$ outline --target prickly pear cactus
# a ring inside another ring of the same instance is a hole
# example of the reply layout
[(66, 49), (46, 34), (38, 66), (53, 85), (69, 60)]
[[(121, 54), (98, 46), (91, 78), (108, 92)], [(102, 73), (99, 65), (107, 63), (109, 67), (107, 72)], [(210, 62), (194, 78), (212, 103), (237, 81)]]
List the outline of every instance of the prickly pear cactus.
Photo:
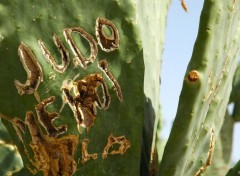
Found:
[(159, 175), (170, 176), (198, 176), (205, 172), (209, 165), (211, 165), (214, 154), (215, 143), (221, 128), (231, 92), (233, 78), (237, 65), (237, 57), (239, 56), (240, 48), (240, 5), (239, 1), (232, 1), (206, 0), (204, 4), (201, 16), (198, 36), (194, 48), (192, 57), (185, 75), (177, 113), (171, 132), (170, 136), (165, 148), (159, 171)]
[(124, 0), (84, 1), (29, 1), (23, 2), (19, 1), (1, 0), (0, 5), (0, 49), (1, 53), (0, 60), (0, 107), (1, 119), (14, 141), (21, 155), (24, 165), (23, 170), (13, 175), (29, 175), (33, 174), (40, 175), (90, 175), (139, 175), (139, 170), (141, 151), (141, 138), (144, 116), (144, 99), (143, 88), (144, 72), (143, 55), (139, 31), (137, 27), (137, 17), (135, 1)]

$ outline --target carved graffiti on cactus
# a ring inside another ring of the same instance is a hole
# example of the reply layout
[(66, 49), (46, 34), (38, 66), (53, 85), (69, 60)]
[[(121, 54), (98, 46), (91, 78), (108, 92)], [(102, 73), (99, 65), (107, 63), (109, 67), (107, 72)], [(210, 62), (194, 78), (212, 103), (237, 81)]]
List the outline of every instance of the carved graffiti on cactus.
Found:
[[(103, 151), (102, 156), (103, 159), (106, 159), (109, 154), (113, 155), (118, 154), (119, 154), (123, 155), (127, 150), (130, 146), (130, 142), (125, 138), (125, 136), (114, 137), (113, 134), (110, 134), (109, 138), (108, 136), (108, 141)], [(82, 140), (82, 156), (81, 163), (84, 164), (92, 158), (92, 159), (96, 159), (98, 158), (98, 154), (97, 153), (89, 154), (88, 149), (89, 139), (86, 139)], [(118, 149), (116, 150), (113, 149), (113, 150), (109, 152), (110, 148), (117, 144), (120, 145)]]
[[(108, 89), (106, 84), (101, 75), (102, 74), (92, 74), (83, 78), (83, 79), (72, 83), (72, 87), (70, 86), (66, 86), (68, 87), (62, 89), (64, 97), (72, 110), (76, 119), (78, 127), (78, 130), (81, 131), (80, 126), (86, 127), (88, 131), (93, 124), (94, 126), (94, 121), (96, 117), (97, 113), (97, 106), (101, 109), (107, 109), (109, 106), (111, 98), (108, 92)], [(101, 86), (103, 94), (103, 101), (101, 101), (101, 100), (97, 91), (97, 90), (99, 86)], [(70, 92), (73, 87), (73, 94), (72, 96)]]
[(48, 134), (48, 136), (55, 137), (59, 136), (58, 135), (63, 133), (67, 131), (67, 126), (65, 125), (59, 126), (61, 127), (56, 127), (53, 123), (53, 121), (60, 115), (56, 112), (51, 112), (46, 111), (46, 106), (54, 102), (55, 98), (56, 97), (52, 96), (48, 98), (39, 103), (35, 108), (38, 115), (38, 119), (41, 124), (45, 129)]
[[(38, 171), (42, 172), (44, 176), (55, 175), (63, 175), (70, 176), (76, 171), (77, 165), (74, 159), (75, 150), (77, 146), (78, 142), (78, 136), (74, 135), (67, 135), (63, 137), (59, 138), (52, 137), (44, 135), (37, 122), (32, 112), (28, 111), (26, 114), (25, 123), (20, 119), (16, 117), (12, 119), (4, 115), (0, 114), (0, 118), (7, 120), (12, 123), (16, 131), (19, 138), (23, 145), (25, 153), (34, 168), (28, 165), (28, 170), (34, 174), (40, 172)], [(26, 138), (27, 136), (23, 135), (26, 131), (26, 124), (28, 128), (31, 136), (31, 140), (29, 146), (33, 153), (33, 158), (28, 154), (30, 153)]]
[[(64, 33), (63, 31), (66, 40), (70, 46), (72, 51), (73, 52), (81, 67), (86, 68), (87, 64), (89, 63), (93, 63), (95, 60), (98, 53), (97, 43), (96, 42), (92, 36), (81, 28), (79, 27), (74, 27), (72, 28), (68, 28), (64, 29)], [(88, 58), (84, 57), (74, 41), (72, 34), (73, 32), (78, 33), (80, 33), (88, 42), (89, 43), (91, 52), (89, 57)]]
[[(108, 142), (103, 151), (102, 156), (103, 159), (107, 158), (108, 154), (119, 154), (123, 155), (130, 146), (130, 142), (127, 140), (125, 136), (114, 137), (112, 133), (108, 138)], [(117, 149), (119, 150), (112, 150), (110, 153), (109, 151), (110, 147), (111, 147), (116, 144), (118, 144), (121, 146)]]
[(92, 158), (93, 159), (97, 159), (98, 157), (97, 153), (91, 154), (88, 153), (88, 149), (89, 139), (85, 139), (83, 140), (82, 141), (82, 156), (81, 163), (84, 164), (89, 160)]
[(44, 176), (55, 175), (63, 175), (70, 176), (76, 171), (77, 165), (74, 159), (75, 150), (78, 142), (78, 136), (74, 135), (68, 135), (58, 139), (56, 138), (50, 137), (43, 135), (41, 129), (40, 129), (32, 112), (27, 112), (25, 121), (28, 126), (32, 139), (30, 146), (33, 151), (34, 155), (34, 160), (30, 159), (34, 167), (38, 170), (42, 172)]
[(14, 82), (19, 94), (21, 95), (26, 94), (31, 94), (38, 89), (38, 85), (39, 86), (41, 81), (43, 81), (43, 75), (41, 67), (37, 61), (33, 53), (29, 47), (23, 43), (21, 43), (18, 48), (18, 53), (20, 57), (20, 59), (27, 74), (27, 79), (25, 83), (24, 84), (16, 80)]
[[(102, 18), (98, 17), (96, 21), (96, 25), (95, 27), (97, 40), (99, 45), (100, 45), (101, 49), (107, 52), (110, 52), (116, 50), (119, 46), (119, 42), (120, 38), (119, 37), (119, 33), (117, 27), (109, 20)], [(111, 30), (111, 34), (110, 35), (106, 34), (103, 29), (105, 27)]]
[(120, 101), (123, 101), (123, 97), (122, 93), (121, 88), (118, 82), (110, 71), (109, 71), (108, 67), (108, 63), (105, 59), (100, 61), (99, 61), (98, 65), (99, 67), (106, 75), (113, 84), (114, 88), (117, 93), (117, 95)]
[(64, 73), (68, 66), (69, 66), (70, 62), (69, 52), (68, 51), (63, 44), (60, 39), (56, 34), (54, 34), (53, 39), (53, 40), (59, 51), (61, 55), (62, 64), (57, 64), (54, 57), (52, 56), (50, 52), (46, 47), (43, 41), (40, 38), (38, 41), (39, 44), (43, 54), (47, 61), (52, 65), (53, 69), (60, 73)]
[[(104, 110), (108, 109), (112, 98), (109, 94), (107, 85), (103, 77), (103, 73), (111, 81), (115, 90), (119, 100), (123, 102), (123, 97), (120, 85), (109, 69), (107, 60), (103, 60), (99, 61), (98, 66), (99, 73), (88, 74), (84, 77), (79, 79), (80, 72), (72, 79), (64, 80), (61, 88), (63, 99), (63, 105), (59, 112), (51, 112), (47, 110), (48, 106), (54, 103), (56, 96), (51, 96), (42, 100), (37, 90), (40, 84), (43, 80), (43, 72), (41, 67), (30, 48), (22, 42), (18, 48), (18, 52), (20, 59), (27, 74), (27, 81), (23, 84), (16, 80), (14, 82), (19, 94), (21, 95), (33, 93), (38, 102), (35, 107), (37, 120), (32, 111), (27, 110), (24, 123), (19, 117), (10, 118), (0, 114), (0, 118), (7, 120), (13, 125), (19, 139), (23, 145), (24, 153), (28, 159), (26, 166), (33, 175), (41, 171), (44, 176), (55, 175), (61, 175), (70, 176), (77, 170), (77, 164), (74, 158), (76, 149), (78, 145), (78, 135), (66, 134), (67, 130), (66, 124), (55, 126), (54, 122), (60, 115), (65, 104), (67, 103), (72, 111), (77, 123), (77, 129), (81, 133), (81, 127), (86, 128), (88, 133), (93, 125), (97, 115), (97, 108)], [(82, 68), (87, 69), (90, 63), (94, 63), (98, 53), (98, 48), (97, 43), (91, 35), (79, 27), (74, 27), (70, 28), (65, 28), (63, 32), (66, 41), (69, 45), (75, 57), (75, 61), (74, 65), (79, 64)], [(103, 50), (107, 52), (113, 51), (119, 47), (119, 34), (117, 28), (111, 21), (102, 18), (98, 18), (95, 26), (98, 43)], [(70, 56), (68, 51), (58, 36), (54, 34), (53, 40), (57, 48), (61, 55), (62, 64), (57, 64), (56, 60), (40, 38), (38, 41), (41, 51), (48, 63), (50, 63), (53, 69), (61, 74), (66, 72), (70, 64)], [(130, 146), (130, 142), (123, 136), (115, 137), (111, 134), (108, 138), (107, 145), (104, 147), (102, 155), (104, 160), (110, 154), (119, 154), (123, 155)], [(90, 47), (90, 56), (85, 58), (75, 42), (73, 33), (78, 33), (87, 41)], [(81, 163), (84, 164), (91, 159), (98, 159), (98, 153), (89, 154), (88, 149), (89, 139), (82, 139), (82, 152)], [(50, 72), (47, 81), (58, 79), (55, 72)], [(111, 34), (109, 37), (104, 30), (104, 26), (111, 30)], [(43, 92), (49, 93), (51, 88), (45, 85), (46, 91)], [(25, 134), (30, 132), (31, 140)], [(59, 137), (60, 134), (64, 134), (64, 137)]]

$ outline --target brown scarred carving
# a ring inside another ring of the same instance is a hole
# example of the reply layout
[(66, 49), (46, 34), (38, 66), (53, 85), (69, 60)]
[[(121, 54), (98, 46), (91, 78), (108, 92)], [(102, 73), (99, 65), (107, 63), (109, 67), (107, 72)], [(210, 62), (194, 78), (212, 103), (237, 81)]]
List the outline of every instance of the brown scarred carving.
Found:
[[(88, 33), (86, 31), (79, 27), (74, 27), (72, 28), (68, 28), (64, 29), (63, 33), (64, 33), (65, 38), (68, 44), (70, 45), (71, 49), (73, 52), (81, 67), (86, 68), (87, 64), (89, 63), (93, 63), (95, 60), (97, 56), (98, 52), (97, 44), (93, 37)], [(84, 57), (74, 41), (72, 34), (74, 32), (81, 34), (88, 42), (90, 47), (90, 56), (87, 58)]]
[[(100, 109), (107, 109), (109, 106), (111, 98), (108, 92), (107, 86), (103, 79), (101, 74), (91, 74), (80, 80), (72, 83), (73, 85), (73, 90), (74, 94), (73, 96), (70, 92), (70, 88), (67, 87), (62, 89), (63, 90), (63, 94), (65, 98), (73, 112), (77, 122), (78, 126), (78, 130), (81, 131), (80, 126), (86, 127), (88, 131), (93, 124), (94, 126), (94, 121), (96, 117), (97, 113), (97, 108), (96, 110), (97, 105)], [(103, 100), (102, 102), (98, 94), (97, 90), (100, 85), (102, 87), (103, 95)]]
[(41, 124), (45, 129), (48, 134), (48, 136), (55, 137), (59, 136), (58, 135), (63, 133), (67, 131), (67, 126), (65, 125), (63, 125), (59, 127), (55, 127), (55, 124), (54, 126), (53, 121), (60, 115), (56, 112), (50, 112), (46, 111), (46, 106), (54, 102), (55, 98), (56, 97), (52, 96), (48, 98), (39, 103), (35, 108), (38, 115), (39, 121)]
[(83, 141), (82, 139), (82, 156), (81, 163), (84, 164), (89, 160), (91, 159), (91, 158), (95, 160), (95, 159), (99, 158), (98, 157), (97, 153), (91, 154), (88, 153), (88, 147), (89, 141), (88, 139), (84, 139)]
[(24, 84), (16, 80), (14, 82), (19, 94), (21, 95), (26, 94), (31, 94), (38, 89), (39, 86), (41, 81), (43, 81), (43, 75), (41, 67), (37, 61), (33, 53), (29, 47), (23, 43), (21, 43), (18, 48), (18, 53), (20, 57), (20, 59), (27, 74), (27, 79), (25, 83)]
[[(126, 138), (125, 136), (114, 137), (112, 133), (108, 138), (108, 142), (104, 149), (102, 154), (102, 158), (105, 159), (107, 158), (108, 154), (119, 154), (123, 155), (126, 151), (129, 147), (130, 149), (130, 143)], [(120, 146), (118, 150), (112, 150), (110, 153), (109, 151), (110, 147), (111, 147), (116, 144), (119, 144)]]
[(123, 97), (122, 93), (121, 88), (118, 82), (110, 71), (109, 71), (108, 67), (108, 63), (105, 59), (100, 61), (99, 61), (98, 65), (100, 69), (104, 72), (111, 82), (112, 82), (118, 97), (120, 101), (123, 101)]
[(40, 38), (38, 41), (40, 47), (44, 56), (48, 62), (52, 65), (53, 69), (59, 72), (60, 73), (64, 73), (65, 71), (68, 67), (70, 63), (70, 59), (68, 50), (65, 48), (62, 42), (59, 37), (55, 34), (54, 33), (53, 40), (59, 51), (61, 55), (62, 64), (57, 64), (54, 57), (52, 56), (50, 52), (46, 47), (43, 41)]
[[(30, 146), (33, 151), (34, 157), (30, 160), (33, 165), (37, 170), (42, 172), (44, 176), (55, 176), (59, 175), (70, 176), (75, 172), (77, 168), (77, 164), (74, 159), (75, 150), (78, 143), (78, 136), (74, 135), (69, 135), (58, 139), (58, 138), (49, 137), (43, 134), (37, 123), (35, 118), (32, 112), (27, 112), (25, 120), (30, 132), (32, 139)], [(29, 170), (34, 170), (33, 168)]]
[[(116, 26), (109, 20), (102, 18), (99, 17), (98, 19), (97, 17), (95, 29), (96, 31), (96, 35), (98, 43), (102, 49), (103, 50), (107, 52), (110, 52), (116, 50), (119, 46), (119, 41), (120, 39), (118, 30)], [(111, 35), (106, 35), (103, 29), (104, 26), (108, 27), (111, 31)]]

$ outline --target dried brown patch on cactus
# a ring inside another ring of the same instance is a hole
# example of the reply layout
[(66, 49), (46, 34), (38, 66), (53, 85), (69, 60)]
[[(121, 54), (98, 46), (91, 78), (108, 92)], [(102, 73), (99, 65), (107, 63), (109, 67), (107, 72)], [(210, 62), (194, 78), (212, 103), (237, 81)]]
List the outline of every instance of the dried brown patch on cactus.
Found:
[(193, 70), (189, 72), (187, 76), (187, 79), (188, 81), (193, 83), (194, 82), (198, 81), (199, 80), (199, 76), (197, 71), (195, 70)]
[(53, 123), (54, 120), (59, 117), (59, 114), (56, 112), (48, 112), (45, 107), (54, 102), (55, 98), (56, 97), (52, 96), (48, 98), (39, 103), (35, 108), (38, 115), (39, 122), (41, 123), (41, 124), (45, 129), (48, 134), (48, 136), (55, 137), (59, 136), (58, 135), (63, 133), (67, 131), (67, 126), (65, 125), (59, 126), (61, 127), (56, 127)]
[[(89, 63), (93, 63), (95, 60), (98, 53), (97, 43), (96, 42), (92, 36), (83, 29), (79, 27), (74, 27), (72, 28), (68, 28), (64, 29), (64, 33), (63, 31), (66, 40), (70, 46), (72, 51), (73, 52), (81, 67), (86, 68), (87, 64)], [(74, 41), (72, 34), (73, 32), (81, 34), (88, 42), (90, 47), (90, 55), (88, 58), (84, 57)]]
[[(98, 43), (102, 49), (103, 50), (107, 52), (110, 52), (116, 50), (119, 46), (119, 41), (120, 39), (118, 30), (116, 26), (109, 20), (102, 18), (99, 17), (98, 19), (97, 17), (95, 29), (96, 31), (96, 35)], [(107, 29), (111, 30), (109, 35), (105, 33), (103, 29), (104, 27), (109, 28)]]
[(98, 157), (97, 153), (91, 154), (88, 153), (88, 147), (89, 139), (85, 139), (83, 140), (82, 141), (82, 156), (81, 163), (84, 164), (89, 160), (91, 159), (91, 158), (95, 160), (95, 159), (99, 158)]
[(68, 66), (69, 66), (70, 62), (69, 52), (68, 51), (64, 46), (62, 42), (59, 37), (55, 34), (54, 33), (53, 40), (59, 51), (61, 55), (62, 64), (57, 64), (54, 57), (52, 56), (50, 52), (46, 47), (43, 41), (40, 38), (38, 41), (40, 47), (44, 56), (48, 62), (52, 65), (53, 69), (60, 73), (64, 73)]
[[(126, 138), (125, 136), (114, 137), (112, 133), (108, 138), (108, 142), (103, 151), (102, 156), (103, 159), (107, 158), (108, 154), (119, 154), (123, 155), (126, 151), (129, 147), (130, 149), (130, 143)], [(119, 150), (112, 150), (110, 153), (109, 151), (110, 147), (111, 147), (116, 144), (119, 144), (120, 145), (118, 149)]]
[[(108, 92), (107, 86), (104, 80), (103, 79), (101, 74), (91, 74), (78, 81), (74, 81), (71, 86), (66, 86), (66, 87), (62, 89), (64, 97), (72, 110), (76, 119), (78, 126), (78, 130), (81, 131), (80, 126), (86, 127), (88, 131), (93, 124), (94, 126), (94, 121), (96, 117), (97, 113), (97, 106), (101, 109), (107, 109), (109, 106), (111, 98)], [(100, 85), (102, 87), (103, 97), (103, 101), (101, 101), (101, 100), (97, 91), (97, 90)], [(73, 87), (73, 96), (70, 92)]]
[(37, 61), (33, 53), (29, 47), (26, 44), (22, 43), (21, 43), (18, 48), (18, 53), (20, 57), (20, 59), (27, 74), (27, 79), (25, 83), (24, 84), (16, 80), (14, 82), (19, 94), (21, 95), (26, 94), (31, 94), (38, 89), (39, 86), (41, 81), (43, 81), (43, 75), (41, 67)]
[[(58, 139), (44, 135), (38, 125), (32, 112), (26, 112), (26, 123), (28, 126), (32, 139), (30, 146), (33, 151), (34, 156), (33, 159), (29, 158), (29, 159), (33, 165), (37, 170), (42, 172), (44, 176), (55, 175), (63, 175), (70, 176), (76, 171), (77, 165), (74, 159), (75, 150), (78, 143), (78, 136), (74, 135), (68, 135)], [(30, 169), (33, 170), (35, 169)]]
[(122, 93), (121, 88), (118, 82), (111, 72), (109, 71), (108, 67), (108, 63), (105, 59), (100, 61), (99, 61), (98, 65), (100, 69), (104, 72), (111, 82), (113, 83), (114, 89), (115, 90), (120, 101), (123, 101), (123, 97)]

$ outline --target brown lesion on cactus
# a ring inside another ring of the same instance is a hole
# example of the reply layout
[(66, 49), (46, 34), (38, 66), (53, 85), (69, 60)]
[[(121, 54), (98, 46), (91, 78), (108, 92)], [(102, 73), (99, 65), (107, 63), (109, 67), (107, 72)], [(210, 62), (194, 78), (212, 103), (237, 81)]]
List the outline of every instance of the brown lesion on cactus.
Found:
[(181, 4), (182, 8), (186, 11), (184, 12), (188, 12), (188, 8), (185, 2), (185, 0), (181, 0)]
[[(118, 30), (116, 26), (109, 20), (102, 18), (99, 17), (98, 19), (97, 17), (95, 29), (96, 31), (96, 35), (98, 43), (102, 49), (103, 50), (107, 52), (110, 52), (116, 50), (119, 46), (119, 41), (120, 39)], [(110, 33), (111, 33), (110, 35), (106, 34), (103, 28), (105, 27), (111, 30)]]
[(56, 127), (53, 123), (54, 120), (59, 117), (59, 113), (55, 112), (48, 112), (45, 107), (54, 102), (55, 98), (56, 97), (52, 96), (48, 98), (39, 103), (35, 108), (38, 116), (39, 121), (41, 124), (45, 129), (48, 135), (48, 136), (53, 137), (57, 137), (58, 135), (63, 133), (67, 131), (67, 126), (65, 125), (59, 126), (61, 127)]
[(210, 143), (208, 152), (207, 159), (205, 163), (194, 175), (195, 176), (199, 176), (205, 172), (208, 166), (210, 166), (212, 162), (213, 154), (215, 145), (214, 130), (215, 129), (211, 128)]
[[(79, 63), (81, 67), (86, 68), (87, 64), (89, 63), (93, 63), (95, 60), (98, 53), (97, 43), (96, 42), (92, 36), (84, 30), (82, 28), (78, 27), (74, 27), (72, 28), (68, 28), (64, 29), (63, 33), (64, 33), (65, 38), (70, 47)], [(84, 57), (74, 41), (73, 36), (72, 38), (72, 33), (75, 33), (73, 32), (81, 34), (88, 42), (90, 46), (90, 55), (88, 58)]]
[(82, 141), (82, 156), (81, 163), (84, 164), (89, 160), (91, 159), (91, 158), (95, 160), (95, 159), (99, 158), (98, 157), (97, 153), (91, 154), (88, 153), (88, 149), (89, 139), (85, 139), (83, 140)]
[[(77, 126), (80, 133), (81, 132), (80, 127), (81, 126), (82, 126), (86, 128), (89, 133), (89, 129), (94, 125), (94, 121), (96, 117), (97, 113), (97, 106), (101, 109), (107, 109), (109, 106), (111, 98), (108, 92), (108, 89), (106, 84), (104, 80), (103, 79), (101, 74), (91, 74), (78, 81), (74, 81), (72, 82), (72, 86), (67, 86), (64, 88), (62, 88), (64, 100), (68, 103), (74, 114), (74, 116), (77, 122)], [(97, 90), (100, 85), (102, 87), (103, 97), (103, 101), (101, 101), (101, 100), (97, 91)], [(73, 89), (73, 95), (70, 93), (71, 89)]]
[[(112, 133), (108, 138), (108, 142), (104, 149), (102, 154), (102, 158), (105, 159), (107, 158), (108, 154), (119, 154), (123, 155), (127, 150), (129, 147), (130, 149), (130, 143), (126, 138), (125, 136), (114, 137)], [(119, 150), (112, 150), (110, 153), (109, 151), (110, 147), (111, 147), (116, 144), (118, 144), (121, 146), (117, 149)]]
[(21, 95), (26, 94), (31, 94), (35, 92), (38, 88), (40, 84), (41, 81), (43, 81), (43, 75), (41, 67), (37, 61), (33, 53), (29, 47), (26, 44), (22, 43), (21, 43), (18, 48), (18, 53), (20, 57), (20, 59), (27, 74), (27, 79), (25, 83), (24, 84), (16, 80), (14, 82), (19, 94)]
[(111, 72), (109, 71), (108, 67), (108, 63), (105, 59), (100, 61), (99, 61), (98, 65), (100, 69), (104, 72), (111, 82), (113, 83), (114, 89), (115, 90), (120, 101), (123, 101), (123, 97), (122, 93), (121, 88), (118, 82)]
[(151, 151), (151, 157), (149, 166), (149, 170), (152, 176), (157, 175), (158, 169), (158, 164), (159, 166), (158, 159), (158, 154), (156, 146), (153, 151), (152, 153)]
[(199, 80), (199, 75), (197, 71), (195, 70), (193, 70), (189, 72), (187, 76), (187, 80), (192, 83), (193, 83)]
[(74, 159), (75, 150), (77, 146), (78, 142), (78, 136), (74, 135), (68, 135), (61, 138), (55, 138), (44, 135), (39, 127), (35, 118), (32, 112), (27, 112), (25, 120), (31, 134), (32, 140), (29, 144), (32, 150), (34, 155), (33, 159), (29, 158), (32, 164), (37, 170), (42, 172), (44, 176), (55, 175), (62, 175), (71, 176), (75, 172), (77, 168), (77, 164)]
[(53, 69), (60, 73), (64, 73), (68, 66), (69, 66), (70, 62), (69, 52), (68, 51), (64, 46), (62, 42), (59, 37), (55, 34), (54, 33), (53, 40), (59, 51), (61, 55), (62, 64), (57, 64), (54, 57), (52, 56), (50, 52), (46, 47), (43, 41), (40, 38), (38, 41), (40, 47), (44, 56), (48, 62), (52, 65)]

